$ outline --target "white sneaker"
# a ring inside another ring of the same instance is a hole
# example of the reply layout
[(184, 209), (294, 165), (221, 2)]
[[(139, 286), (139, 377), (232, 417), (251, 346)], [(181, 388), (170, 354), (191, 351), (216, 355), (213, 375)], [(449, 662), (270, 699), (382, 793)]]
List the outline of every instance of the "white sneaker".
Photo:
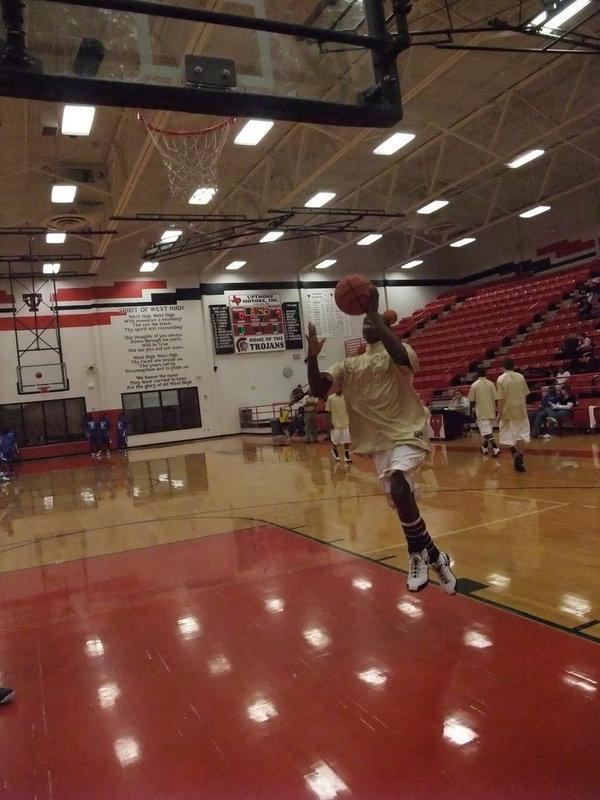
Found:
[(348, 464), (352, 463), (352, 459), (350, 457), (346, 456), (345, 455), (344, 462)]
[(445, 592), (451, 595), (456, 594), (456, 586), (457, 580), (451, 569), (451, 563), (450, 558), (447, 553), (441, 552), (436, 562), (430, 565), (435, 572), (442, 588), (443, 588)]
[(500, 455), (500, 451), (501, 452), (499, 448), (494, 448), (493, 451), (493, 457), (496, 458)]
[(332, 449), (331, 454), (335, 461), (338, 462), (340, 461), (340, 458), (338, 454)]
[(425, 549), (419, 553), (411, 553), (409, 556), (409, 565), (407, 581), (407, 589), (412, 592), (417, 592), (423, 589), (427, 584), (429, 579), (428, 572), (429, 561), (427, 549)]
[(547, 440), (553, 438), (551, 434), (547, 433), (540, 437)]
[(481, 451), (483, 455), (487, 456), (488, 454), (488, 450), (487, 445), (483, 445), (482, 443), (481, 447)]

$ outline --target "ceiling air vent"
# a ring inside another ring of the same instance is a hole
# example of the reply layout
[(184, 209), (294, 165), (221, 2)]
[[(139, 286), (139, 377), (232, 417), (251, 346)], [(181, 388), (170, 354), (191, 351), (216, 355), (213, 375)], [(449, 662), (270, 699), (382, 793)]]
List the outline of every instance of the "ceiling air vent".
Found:
[(91, 221), (87, 218), (81, 215), (73, 213), (75, 214), (65, 214), (54, 216), (48, 219), (43, 223), (46, 228), (65, 231), (78, 231), (84, 229), (89, 229), (92, 225)]

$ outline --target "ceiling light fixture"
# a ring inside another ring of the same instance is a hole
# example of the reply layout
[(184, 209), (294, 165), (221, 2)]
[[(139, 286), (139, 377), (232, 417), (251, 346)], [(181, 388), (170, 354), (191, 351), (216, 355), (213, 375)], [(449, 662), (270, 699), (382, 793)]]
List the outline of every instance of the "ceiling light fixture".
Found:
[(45, 238), (46, 243), (53, 244), (61, 244), (65, 242), (66, 238), (66, 232), (62, 232), (56, 231), (57, 232), (47, 231)]
[(198, 205), (207, 205), (215, 195), (217, 191), (217, 189), (213, 187), (199, 187), (192, 195), (187, 204)]
[(443, 200), (435, 200), (428, 204), (417, 210), (417, 213), (422, 214), (430, 214), (448, 205), (449, 201)]
[(546, 212), (546, 211), (550, 210), (551, 206), (543, 205), (539, 205), (519, 214), (519, 218), (530, 218)]
[(65, 135), (76, 136), (88, 136), (90, 133), (96, 109), (92, 106), (64, 105), (61, 127), (61, 133)]
[(406, 145), (415, 138), (415, 134), (409, 133), (401, 133), (399, 132), (392, 135), (382, 142), (378, 147), (373, 150), (373, 154), (384, 155), (391, 155)]
[(320, 192), (316, 194), (305, 203), (305, 207), (321, 207), (330, 201), (336, 196), (335, 193), (329, 192)]
[(367, 235), (357, 242), (357, 245), (362, 246), (367, 246), (382, 238), (382, 234), (377, 233), (373, 233)]
[(140, 272), (151, 272), (155, 271), (158, 266), (159, 262), (153, 262), (147, 261), (142, 263), (140, 267)]
[(69, 203), (73, 202), (77, 191), (77, 187), (73, 185), (63, 185), (57, 184), (52, 187), (51, 198), (51, 202), (56, 203)]
[(465, 237), (461, 239), (454, 242), (450, 244), (450, 247), (459, 248), (467, 245), (477, 240), (473, 237)]
[(172, 229), (167, 229), (161, 236), (161, 241), (164, 243), (171, 243), (175, 241), (182, 236), (182, 230)]
[(57, 274), (60, 270), (60, 263), (43, 263), (43, 274)]
[(510, 162), (507, 163), (506, 166), (513, 169), (518, 168), (531, 161), (538, 158), (543, 155), (545, 151), (541, 149), (534, 149), (519, 156)]
[(225, 269), (228, 270), (237, 270), (243, 267), (247, 262), (243, 260), (235, 260), (237, 261), (233, 261), (228, 265), (227, 265)]
[(259, 143), (273, 126), (275, 122), (268, 120), (254, 120), (250, 119), (237, 135), (234, 140), (234, 143), (240, 145), (253, 146)]
[(268, 231), (259, 241), (259, 243), (266, 243), (275, 241), (279, 239), (284, 235), (284, 231)]
[(422, 264), (424, 260), (412, 260), (414, 261), (410, 261), (405, 264), (401, 266), (401, 269), (411, 269)]
[(331, 266), (336, 263), (337, 263), (337, 259), (326, 259), (322, 261), (315, 265), (315, 269), (325, 269)]
[(535, 17), (528, 25), (529, 28), (540, 28), (541, 32), (547, 34), (555, 33), (561, 26), (586, 7), (592, 0), (574, 0), (565, 4), (564, 0), (555, 0), (555, 2), (548, 4), (548, 8)]

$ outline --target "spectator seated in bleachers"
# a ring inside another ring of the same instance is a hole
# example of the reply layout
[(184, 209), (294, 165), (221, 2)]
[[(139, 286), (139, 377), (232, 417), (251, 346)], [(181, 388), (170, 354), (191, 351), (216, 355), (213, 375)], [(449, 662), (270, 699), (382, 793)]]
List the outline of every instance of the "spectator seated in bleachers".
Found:
[(302, 400), (305, 394), (301, 384), (298, 384), (292, 391), (290, 397), (290, 405), (293, 405), (297, 403)]
[(571, 375), (570, 371), (568, 369), (567, 365), (556, 368), (554, 378), (554, 382), (559, 389), (566, 383), (567, 383)]
[(578, 349), (580, 345), (580, 337), (575, 330), (570, 331), (565, 340), (562, 349), (558, 355), (559, 358), (572, 359), (578, 355)]
[(565, 384), (560, 390), (560, 400), (556, 403), (551, 403), (548, 410), (547, 421), (546, 419), (549, 432), (545, 436), (546, 439), (551, 437), (550, 431), (556, 430), (559, 426), (561, 420), (570, 419), (573, 417), (573, 409), (577, 404), (576, 398), (571, 394), (571, 390), (569, 384)]
[(538, 438), (545, 431), (548, 414), (551, 405), (559, 402), (562, 398), (560, 391), (553, 382), (546, 387), (542, 387), (541, 395), (538, 407), (528, 411), (528, 415), (531, 428), (531, 434), (532, 438)]
[(593, 350), (593, 342), (591, 338), (586, 331), (580, 335), (580, 342), (577, 351), (577, 356), (585, 356), (590, 354)]

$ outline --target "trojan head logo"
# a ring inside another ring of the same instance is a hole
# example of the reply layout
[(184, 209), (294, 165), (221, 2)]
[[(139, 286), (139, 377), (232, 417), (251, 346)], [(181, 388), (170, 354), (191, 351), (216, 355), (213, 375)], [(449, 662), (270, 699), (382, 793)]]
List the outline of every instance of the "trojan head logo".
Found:
[(34, 312), (38, 310), (42, 301), (42, 297), (41, 293), (28, 293), (22, 295), (23, 300), (26, 305), (31, 312)]

